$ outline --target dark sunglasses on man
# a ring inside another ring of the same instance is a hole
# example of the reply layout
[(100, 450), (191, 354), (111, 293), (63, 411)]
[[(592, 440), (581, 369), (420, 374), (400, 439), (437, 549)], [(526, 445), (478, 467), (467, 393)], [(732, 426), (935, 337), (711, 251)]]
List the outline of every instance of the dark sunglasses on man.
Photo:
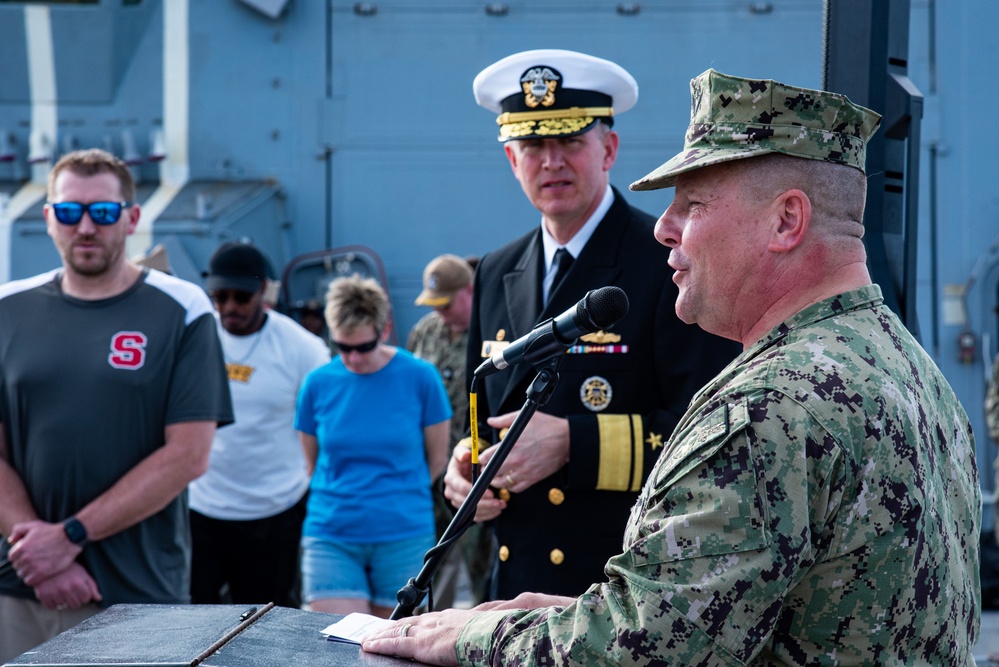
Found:
[(119, 220), (123, 209), (133, 206), (135, 202), (124, 202), (102, 201), (88, 203), (70, 202), (46, 203), (59, 223), (66, 225), (77, 225), (82, 219), (84, 211), (88, 213), (92, 221), (98, 225), (113, 225)]
[(363, 354), (373, 351), (379, 345), (379, 339), (376, 338), (370, 341), (356, 345), (350, 345), (338, 342), (334, 340), (332, 342), (337, 351), (342, 354), (348, 354), (352, 352), (357, 352)]

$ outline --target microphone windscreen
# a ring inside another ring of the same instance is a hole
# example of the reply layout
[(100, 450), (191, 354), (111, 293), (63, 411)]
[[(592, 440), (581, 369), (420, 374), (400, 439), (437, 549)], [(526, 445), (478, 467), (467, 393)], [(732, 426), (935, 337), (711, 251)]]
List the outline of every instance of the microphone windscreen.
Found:
[(614, 286), (606, 286), (589, 292), (580, 304), (580, 309), (584, 309), (585, 303), (585, 313), (584, 317), (594, 325), (594, 331), (611, 327), (627, 314), (629, 307), (629, 301), (627, 295), (621, 288)]

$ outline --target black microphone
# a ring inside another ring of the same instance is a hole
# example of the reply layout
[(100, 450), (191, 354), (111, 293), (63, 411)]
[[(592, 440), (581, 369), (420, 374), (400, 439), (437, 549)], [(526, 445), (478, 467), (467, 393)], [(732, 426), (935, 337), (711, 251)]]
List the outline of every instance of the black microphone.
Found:
[(514, 341), (504, 349), (482, 363), (474, 372), (474, 377), (483, 377), (523, 362), (538, 364), (565, 352), (582, 335), (611, 327), (627, 314), (629, 307), (628, 297), (623, 290), (615, 286), (606, 286), (589, 292), (575, 305), (560, 315), (537, 324), (529, 333)]

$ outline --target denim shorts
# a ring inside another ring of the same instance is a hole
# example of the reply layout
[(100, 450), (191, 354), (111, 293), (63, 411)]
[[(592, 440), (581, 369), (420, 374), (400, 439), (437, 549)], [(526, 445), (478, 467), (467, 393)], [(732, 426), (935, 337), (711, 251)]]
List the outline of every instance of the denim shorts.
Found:
[(437, 543), (433, 534), (427, 536), (382, 543), (352, 543), (323, 538), (303, 536), (302, 543), (303, 600), (308, 603), (317, 600), (335, 598), (365, 599), (376, 605), (394, 607), (397, 603), (397, 593), (411, 578), (417, 576), (423, 566), (424, 554)]

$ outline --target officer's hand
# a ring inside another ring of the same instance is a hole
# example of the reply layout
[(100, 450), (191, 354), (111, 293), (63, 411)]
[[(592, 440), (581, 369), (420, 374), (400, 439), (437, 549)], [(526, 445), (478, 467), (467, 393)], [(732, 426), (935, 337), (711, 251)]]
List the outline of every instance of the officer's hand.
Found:
[(78, 563), (73, 562), (69, 568), (47, 579), (35, 587), (35, 594), (37, 598), (46, 608), (54, 610), (77, 609), (91, 602), (99, 602), (102, 598), (95, 581), (85, 569)]
[(475, 612), (470, 610), (449, 609), (444, 611), (424, 614), (400, 620), (384, 629), (375, 632), (364, 638), (361, 645), (364, 651), (397, 656), (403, 658), (413, 659), (426, 664), (452, 666), (459, 665), (455, 648), (461, 631), (465, 624), (475, 616)]
[[(521, 492), (556, 472), (569, 462), (569, 429), (568, 420), (543, 413), (537, 412), (529, 422), (495, 477), (495, 486), (501, 486), (513, 493)], [(488, 418), (488, 425), (498, 429), (506, 429), (512, 424), (518, 413), (514, 412)], [(484, 451), (480, 459), (482, 466), (486, 464), (496, 451), (496, 446)]]
[(78, 546), (70, 542), (61, 523), (49, 523), (37, 520), (14, 524), (8, 541), (13, 545), (9, 552), (9, 558), (18, 576), (27, 585), (33, 587), (69, 567), (82, 549)]
[[(444, 476), (444, 495), (455, 508), (460, 507), (472, 489), (471, 476), (471, 451), (467, 446), (459, 443), (455, 448)], [(497, 497), (491, 489), (486, 491), (476, 507), (475, 522), (487, 521), (497, 517), (506, 507), (506, 503)]]

